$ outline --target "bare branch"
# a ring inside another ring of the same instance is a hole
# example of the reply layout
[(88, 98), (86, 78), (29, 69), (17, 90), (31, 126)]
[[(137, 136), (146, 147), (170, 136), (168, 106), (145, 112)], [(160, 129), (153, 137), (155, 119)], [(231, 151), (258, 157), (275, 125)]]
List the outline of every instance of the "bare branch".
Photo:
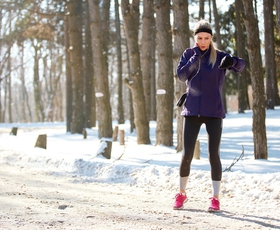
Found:
[(225, 168), (223, 171), (224, 172), (228, 171), (229, 173), (229, 171), (232, 172), (231, 168), (240, 160), (243, 160), (244, 154), (244, 148), (242, 144), (242, 152), (240, 156), (237, 158), (236, 156), (230, 166)]

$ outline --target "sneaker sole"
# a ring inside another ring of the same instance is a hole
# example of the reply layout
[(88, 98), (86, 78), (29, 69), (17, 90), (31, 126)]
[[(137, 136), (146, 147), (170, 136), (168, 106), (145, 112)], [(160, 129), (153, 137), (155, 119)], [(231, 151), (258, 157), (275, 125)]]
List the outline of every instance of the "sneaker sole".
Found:
[(216, 210), (211, 208), (210, 208), (206, 211), (213, 213), (214, 212), (219, 212), (221, 210), (219, 209), (220, 210)]

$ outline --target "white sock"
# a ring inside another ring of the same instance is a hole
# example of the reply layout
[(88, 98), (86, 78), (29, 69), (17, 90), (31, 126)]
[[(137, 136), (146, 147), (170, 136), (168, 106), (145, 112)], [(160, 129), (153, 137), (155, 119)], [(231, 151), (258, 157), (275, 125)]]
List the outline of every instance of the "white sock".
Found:
[(213, 191), (213, 196), (215, 196), (219, 197), (221, 182), (222, 181), (212, 181)]
[(188, 180), (189, 177), (188, 176), (186, 177), (180, 177), (180, 190), (185, 190), (186, 188), (186, 187)]

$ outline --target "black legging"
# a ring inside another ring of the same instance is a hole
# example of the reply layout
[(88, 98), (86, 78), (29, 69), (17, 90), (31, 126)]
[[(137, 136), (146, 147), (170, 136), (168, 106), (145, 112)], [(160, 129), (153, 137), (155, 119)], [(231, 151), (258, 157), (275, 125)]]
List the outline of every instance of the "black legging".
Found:
[(217, 181), (221, 181), (222, 173), (222, 167), (219, 154), (220, 145), (222, 129), (222, 118), (204, 117), (187, 116), (184, 120), (184, 148), (180, 168), (180, 176), (183, 177), (189, 176), (190, 172), (190, 168), (191, 162), (193, 158), (194, 153), (195, 145), (200, 128), (203, 123), (206, 125), (206, 130), (208, 134), (208, 143), (209, 159), (211, 167), (211, 176), (212, 180)]

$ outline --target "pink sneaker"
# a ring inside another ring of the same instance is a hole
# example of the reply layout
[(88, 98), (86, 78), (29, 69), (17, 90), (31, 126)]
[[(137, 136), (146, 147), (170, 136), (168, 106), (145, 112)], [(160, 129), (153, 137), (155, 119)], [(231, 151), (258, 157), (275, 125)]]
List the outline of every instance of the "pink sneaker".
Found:
[(210, 198), (211, 200), (210, 207), (208, 208), (208, 212), (212, 212), (219, 211), (220, 209), (220, 203), (218, 199), (214, 197)]
[(187, 196), (181, 193), (177, 193), (179, 194), (176, 194), (175, 199), (174, 206), (173, 204), (173, 209), (182, 209), (184, 205), (184, 204), (187, 200)]

